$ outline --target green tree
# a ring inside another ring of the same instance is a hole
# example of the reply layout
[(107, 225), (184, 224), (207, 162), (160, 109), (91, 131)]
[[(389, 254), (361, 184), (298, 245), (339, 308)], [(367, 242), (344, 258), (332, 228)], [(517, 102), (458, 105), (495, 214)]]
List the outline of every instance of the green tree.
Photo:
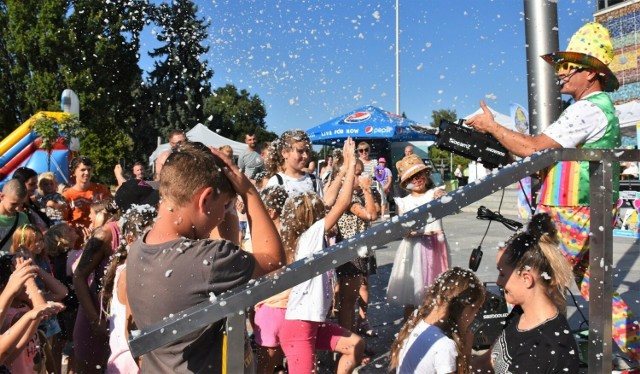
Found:
[(0, 87), (0, 109), (3, 113), (0, 117), (0, 132), (6, 134), (39, 110), (59, 110), (59, 97), (64, 85), (61, 66), (68, 41), (68, 34), (64, 32), (65, 26), (65, 15), (68, 9), (68, 0), (7, 0), (0, 3), (0, 73), (2, 80)]
[(32, 126), (33, 131), (41, 138), (41, 143), (40, 148), (46, 150), (48, 154), (47, 165), (47, 170), (50, 170), (50, 163), (51, 153), (56, 143), (61, 139), (66, 146), (68, 146), (72, 138), (82, 138), (85, 134), (85, 130), (83, 125), (75, 114), (60, 120), (44, 115), (42, 117), (38, 118)]
[(203, 57), (209, 50), (203, 44), (207, 37), (207, 28), (209, 24), (196, 16), (198, 8), (191, 0), (174, 0), (169, 4), (163, 3), (156, 7), (152, 13), (154, 23), (160, 27), (161, 31), (157, 34), (157, 39), (164, 44), (148, 54), (156, 59), (153, 70), (149, 74), (149, 84), (153, 99), (151, 104), (154, 114), (152, 119), (155, 126), (164, 137), (174, 128), (187, 129), (204, 122), (204, 99), (209, 96), (211, 89), (209, 81), (214, 74), (208, 67), (208, 62)]
[(205, 113), (209, 119), (207, 123), (208, 127), (217, 132), (221, 135), (237, 141), (243, 142), (245, 133), (254, 133), (258, 142), (270, 141), (276, 138), (277, 134), (266, 130), (266, 125), (265, 120), (266, 114), (266, 110), (262, 101), (257, 95), (252, 95), (247, 91), (243, 89), (239, 91), (234, 85), (228, 84), (226, 86), (217, 88), (211, 96), (205, 101)]
[(7, 44), (8, 27), (9, 17), (7, 6), (5, 1), (0, 1), (0, 137), (3, 138), (10, 133), (18, 122), (20, 117), (17, 93), (13, 81), (11, 68), (13, 65), (13, 60)]
[(113, 182), (113, 167), (120, 156), (130, 153), (133, 148), (131, 133), (140, 118), (140, 112), (143, 108), (132, 105), (139, 98), (135, 95), (142, 82), (142, 73), (138, 65), (139, 35), (145, 22), (143, 17), (149, 4), (144, 0), (114, 0), (107, 2), (99, 0), (73, 0), (73, 13), (69, 14), (68, 24), (74, 56), (67, 59), (68, 65), (64, 71), (66, 84), (77, 92), (81, 103), (81, 117), (86, 125), (88, 133), (85, 139), (81, 139), (81, 152), (93, 158), (96, 179), (105, 183)]
[[(442, 176), (449, 179), (453, 178), (452, 170), (449, 170), (452, 162), (454, 170), (458, 163), (463, 166), (463, 170), (469, 164), (470, 160), (461, 156), (454, 154), (452, 159), (452, 154), (447, 151), (439, 149), (434, 146), (429, 148), (429, 156), (437, 167), (443, 165), (445, 170), (448, 170), (449, 174)], [(431, 127), (438, 127), (442, 119), (452, 122), (457, 122), (457, 114), (455, 110), (442, 109), (432, 112), (432, 120)]]

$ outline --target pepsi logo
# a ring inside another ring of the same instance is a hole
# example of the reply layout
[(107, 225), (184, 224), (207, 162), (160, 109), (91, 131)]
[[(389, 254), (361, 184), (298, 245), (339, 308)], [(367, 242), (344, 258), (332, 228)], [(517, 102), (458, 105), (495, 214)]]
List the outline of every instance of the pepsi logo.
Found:
[(368, 134), (372, 133), (373, 131), (373, 126), (367, 126), (365, 129), (365, 133)]
[(356, 112), (346, 117), (344, 120), (345, 123), (360, 123), (365, 121), (371, 118), (371, 114), (368, 112)]

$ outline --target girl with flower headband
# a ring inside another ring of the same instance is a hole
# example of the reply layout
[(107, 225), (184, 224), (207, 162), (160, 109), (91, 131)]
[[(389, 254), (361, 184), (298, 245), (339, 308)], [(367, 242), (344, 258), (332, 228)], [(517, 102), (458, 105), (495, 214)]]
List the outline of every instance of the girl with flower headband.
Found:
[[(417, 305), (421, 305), (426, 292), (437, 276), (449, 268), (449, 249), (442, 225), (441, 220), (435, 220), (422, 227), (415, 227), (399, 244), (390, 276), (387, 291), (387, 298), (390, 302), (404, 306), (404, 315), (407, 320)], [(399, 215), (425, 204), (446, 194), (445, 190), (435, 187), (428, 174), (429, 169), (418, 155), (412, 154), (395, 163), (401, 179), (400, 185), (411, 193), (405, 197), (395, 199), (397, 210)]]
[(470, 372), (471, 348), (473, 337), (469, 327), (483, 304), (485, 296), (484, 286), (471, 270), (456, 267), (441, 274), (427, 291), (423, 304), (411, 317), (401, 329), (391, 348), (390, 355), (390, 369), (396, 369), (396, 373), (456, 373), (461, 374)]
[(515, 306), (507, 318), (504, 329), (489, 351), (473, 360), (474, 369), (481, 372), (510, 373), (514, 372), (567, 373), (579, 373), (579, 360), (577, 347), (566, 318), (566, 303), (563, 292), (573, 280), (572, 272), (558, 248), (559, 242), (556, 236), (556, 228), (547, 214), (535, 214), (526, 231), (514, 234), (500, 250), (497, 257), (497, 267), (499, 272), (497, 284), (504, 289), (506, 301)]

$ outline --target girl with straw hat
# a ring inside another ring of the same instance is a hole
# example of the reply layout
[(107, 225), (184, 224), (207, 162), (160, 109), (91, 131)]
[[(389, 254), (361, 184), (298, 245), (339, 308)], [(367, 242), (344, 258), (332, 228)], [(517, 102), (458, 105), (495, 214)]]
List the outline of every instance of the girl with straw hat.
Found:
[[(392, 303), (403, 305), (405, 310), (405, 319), (407, 319), (417, 306), (422, 305), (426, 290), (431, 286), (436, 278), (449, 267), (449, 251), (441, 220), (436, 220), (423, 227), (417, 227), (406, 237), (402, 241), (398, 247), (388, 285), (387, 298)], [(446, 195), (445, 191), (435, 187), (429, 176), (430, 169), (416, 154), (411, 154), (396, 163), (400, 178), (401, 187), (411, 192), (408, 196), (395, 199), (399, 215), (440, 197)]]

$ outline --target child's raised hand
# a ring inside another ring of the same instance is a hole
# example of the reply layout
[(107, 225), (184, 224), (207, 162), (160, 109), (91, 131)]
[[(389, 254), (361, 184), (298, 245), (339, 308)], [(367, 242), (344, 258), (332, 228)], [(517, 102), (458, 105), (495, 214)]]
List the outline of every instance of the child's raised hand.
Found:
[(345, 141), (343, 147), (343, 149), (344, 165), (347, 166), (354, 162), (356, 157), (355, 150), (355, 141), (350, 137), (348, 137)]
[(447, 195), (447, 192), (444, 190), (440, 188), (436, 188), (434, 192), (434, 199), (437, 199), (446, 195)]
[(25, 314), (31, 319), (35, 321), (37, 320), (41, 321), (47, 319), (65, 309), (64, 304), (57, 302), (47, 302), (49, 303), (44, 303), (36, 306), (31, 310)]
[(28, 279), (33, 278), (37, 275), (38, 266), (32, 264), (32, 259), (25, 259), (20, 257), (16, 257), (15, 269), (11, 275), (5, 287), (5, 291), (14, 296), (21, 292), (23, 288), (25, 283)]
[(367, 175), (363, 176), (356, 176), (356, 178), (359, 178), (358, 181), (362, 190), (367, 190), (371, 188), (372, 181), (370, 177)]
[(224, 162), (224, 166), (221, 168), (236, 192), (236, 193), (241, 194), (246, 193), (253, 186), (251, 182), (237, 167), (232, 160), (227, 157), (224, 153), (213, 147), (209, 147), (212, 153)]

